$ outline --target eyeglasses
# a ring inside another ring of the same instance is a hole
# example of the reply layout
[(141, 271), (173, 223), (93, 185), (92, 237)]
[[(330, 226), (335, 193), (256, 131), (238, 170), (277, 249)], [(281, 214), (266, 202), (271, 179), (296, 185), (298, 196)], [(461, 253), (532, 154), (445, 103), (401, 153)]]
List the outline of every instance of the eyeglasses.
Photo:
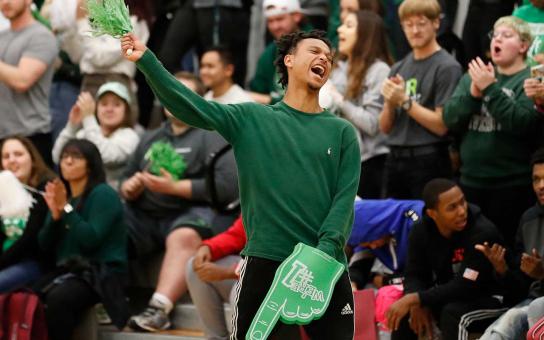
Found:
[(415, 22), (407, 21), (403, 21), (401, 24), (402, 28), (406, 30), (411, 30), (415, 27), (417, 27), (419, 29), (421, 29), (428, 25), (431, 21), (429, 20), (420, 20)]
[(516, 33), (512, 31), (493, 31), (493, 30), (488, 33), (488, 37), (491, 39), (497, 38), (500, 37), (507, 39), (511, 38), (517, 35), (516, 34)]
[(61, 155), (60, 160), (64, 160), (70, 158), (73, 160), (83, 160), (84, 158), (84, 156), (82, 154), (73, 152), (66, 152)]

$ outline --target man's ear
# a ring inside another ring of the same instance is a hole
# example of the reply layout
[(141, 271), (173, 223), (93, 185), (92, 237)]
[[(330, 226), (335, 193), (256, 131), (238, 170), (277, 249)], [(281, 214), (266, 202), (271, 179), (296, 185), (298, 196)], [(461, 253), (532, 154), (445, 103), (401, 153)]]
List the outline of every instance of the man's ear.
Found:
[(294, 60), (293, 61), (294, 57), (292, 54), (286, 54), (284, 57), (284, 63), (287, 68), (289, 68), (293, 66)]
[(441, 19), (437, 18), (433, 20), (432, 21), (433, 27), (437, 33), (440, 27), (440, 20)]
[(302, 17), (302, 13), (298, 12), (296, 12), (291, 14), (293, 19), (297, 24), (298, 26), (302, 20), (303, 16)]
[(437, 211), (433, 209), (428, 208), (426, 210), (426, 214), (430, 217), (432, 218), (430, 219), (436, 220), (437, 216)]
[(225, 66), (225, 73), (226, 73), (228, 77), (232, 78), (232, 77), (234, 73), (235, 68), (233, 64), (227, 64), (229, 65)]
[(528, 42), (524, 41), (522, 41), (522, 46), (519, 53), (523, 55), (525, 55), (530, 47), (530, 44)]

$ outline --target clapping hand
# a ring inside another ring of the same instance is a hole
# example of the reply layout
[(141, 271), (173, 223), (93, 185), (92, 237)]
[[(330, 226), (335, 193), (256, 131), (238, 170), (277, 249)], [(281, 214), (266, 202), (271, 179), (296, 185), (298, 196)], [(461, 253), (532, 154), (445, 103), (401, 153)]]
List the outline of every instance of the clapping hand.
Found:
[(384, 97), (385, 101), (393, 107), (397, 107), (401, 105), (407, 98), (405, 91), (405, 82), (401, 75), (396, 75), (385, 80), (382, 86), (381, 92)]
[(470, 77), (472, 81), (471, 88), (471, 94), (475, 97), (481, 97), (484, 90), (490, 85), (497, 81), (494, 68), (491, 63), (486, 64), (478, 57), (470, 62), (468, 66), (468, 72)]
[(82, 92), (78, 97), (76, 104), (79, 108), (83, 117), (84, 118), (88, 116), (93, 116), (95, 113), (96, 107), (96, 103), (95, 101), (89, 92)]
[(52, 217), (55, 221), (59, 220), (62, 216), (63, 209), (67, 202), (67, 192), (63, 182), (58, 178), (57, 178), (52, 181), (48, 182), (45, 187), (45, 191), (44, 198), (49, 209)]
[(521, 263), (520, 267), (522, 271), (533, 279), (540, 280), (544, 279), (544, 268), (542, 260), (536, 249), (532, 249), (532, 255), (524, 253), (522, 254)]

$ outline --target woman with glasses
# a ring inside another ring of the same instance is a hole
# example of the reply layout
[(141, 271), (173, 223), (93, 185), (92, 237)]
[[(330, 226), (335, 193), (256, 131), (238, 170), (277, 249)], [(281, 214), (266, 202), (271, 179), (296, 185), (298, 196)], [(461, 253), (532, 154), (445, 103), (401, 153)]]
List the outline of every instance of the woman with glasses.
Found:
[(74, 329), (85, 310), (97, 303), (102, 302), (112, 320), (118, 327), (122, 327), (128, 317), (122, 287), (127, 267), (126, 244), (126, 228), (123, 221), (123, 211), (121, 202), (116, 192), (105, 183), (105, 175), (99, 151), (94, 144), (86, 140), (73, 139), (67, 142), (60, 153), (60, 179), (56, 179), (48, 183), (45, 188), (45, 198), (49, 211), (45, 224), (39, 235), (39, 245), (43, 250), (56, 252), (56, 269), (44, 277), (39, 285), (46, 307), (46, 316), (50, 337), (55, 340), (70, 339)]
[(338, 48), (342, 58), (332, 72), (329, 82), (324, 86), (320, 102), (350, 122), (357, 128), (361, 153), (361, 175), (359, 184), (358, 195), (364, 198), (382, 198), (384, 187), (384, 168), (385, 160), (389, 150), (385, 143), (385, 136), (380, 132), (378, 118), (383, 106), (380, 93), (381, 85), (388, 76), (392, 60), (387, 47), (385, 27), (381, 17), (373, 12), (367, 10), (346, 13), (342, 25), (338, 28), (339, 44)]
[[(47, 207), (43, 197), (38, 191), (44, 190), (46, 182), (54, 177), (54, 172), (47, 167), (39, 152), (29, 139), (19, 136), (9, 136), (0, 143), (1, 162), (0, 170), (11, 172), (17, 180), (29, 189), (10, 190), (5, 187), (6, 182), (0, 190), (0, 209), (4, 214), (0, 213), (0, 294), (24, 285), (36, 279), (41, 275), (43, 267), (46, 263), (42, 254), (38, 251), (37, 236), (43, 225), (47, 212)], [(31, 195), (33, 202), (27, 212), (22, 215), (9, 214), (7, 210), (20, 210), (18, 209), (6, 209), (6, 206), (22, 199), (25, 194)]]

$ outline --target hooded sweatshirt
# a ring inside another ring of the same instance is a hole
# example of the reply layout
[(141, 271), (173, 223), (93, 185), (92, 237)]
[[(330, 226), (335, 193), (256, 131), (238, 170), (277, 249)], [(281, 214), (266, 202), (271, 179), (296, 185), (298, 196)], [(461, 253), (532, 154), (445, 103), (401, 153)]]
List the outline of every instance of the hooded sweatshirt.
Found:
[(491, 264), (483, 254), (474, 248), (476, 244), (500, 242), (500, 235), (495, 226), (486, 218), (482, 215), (479, 208), (473, 205), (469, 205), (468, 220), (464, 230), (453, 234), (451, 238), (446, 238), (440, 234), (435, 223), (429, 216), (425, 216), (413, 226), (409, 236), (408, 255), (405, 271), (405, 293), (418, 292), (422, 306), (441, 306), (452, 302), (467, 301), (485, 296), (489, 296), (501, 293)]

